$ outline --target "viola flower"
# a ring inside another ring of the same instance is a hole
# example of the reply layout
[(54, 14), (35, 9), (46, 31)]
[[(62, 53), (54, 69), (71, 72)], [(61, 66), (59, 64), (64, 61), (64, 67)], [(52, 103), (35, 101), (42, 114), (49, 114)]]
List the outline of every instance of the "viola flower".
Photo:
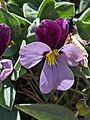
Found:
[(1, 24), (0, 25), (0, 57), (2, 55), (5, 50), (7, 46), (10, 41), (11, 34), (10, 36), (11, 32), (10, 27), (7, 25), (3, 23)]
[(73, 85), (74, 81), (74, 76), (72, 72), (68, 66), (69, 65), (75, 66), (76, 65), (83, 59), (83, 55), (80, 49), (77, 47), (71, 44), (68, 44), (64, 46), (58, 50), (58, 49), (51, 50), (51, 48), (47, 45), (45, 43), (39, 42), (34, 42), (27, 45), (22, 48), (21, 48), (19, 53), (20, 55), (20, 61), (23, 66), (28, 69), (32, 68), (34, 66), (40, 62), (43, 58), (45, 58), (45, 62), (41, 73), (40, 80), (40, 88), (41, 92), (46, 94), (50, 92), (53, 89), (62, 90), (66, 90), (70, 88)]
[(45, 58), (45, 62), (40, 76), (40, 88), (41, 92), (46, 94), (50, 92), (53, 89), (62, 90), (66, 90), (70, 88), (73, 85), (74, 81), (74, 76), (71, 70), (68, 66), (74, 66), (78, 65), (81, 60), (83, 59), (83, 55), (81, 50), (76, 46), (72, 44), (68, 44), (64, 45), (65, 39), (67, 36), (68, 31), (67, 22), (63, 19), (58, 19), (55, 21), (45, 19), (47, 20), (43, 20), (40, 25), (36, 28), (36, 32), (37, 42), (34, 42), (27, 45), (21, 48), (19, 52), (20, 57), (20, 61), (23, 66), (28, 69), (32, 68), (33, 67), (37, 64), (44, 58)]
[(69, 29), (69, 25), (67, 20), (60, 18), (58, 19), (55, 20), (55, 21), (47, 19), (41, 21), (40, 25), (36, 27), (36, 28), (35, 32), (37, 41), (42, 42), (46, 44), (53, 50), (55, 48), (59, 49), (59, 48), (63, 46), (68, 35)]
[(13, 65), (11, 60), (7, 59), (2, 59), (4, 60), (0, 60), (0, 81), (2, 81), (8, 77), (11, 73), (13, 70)]

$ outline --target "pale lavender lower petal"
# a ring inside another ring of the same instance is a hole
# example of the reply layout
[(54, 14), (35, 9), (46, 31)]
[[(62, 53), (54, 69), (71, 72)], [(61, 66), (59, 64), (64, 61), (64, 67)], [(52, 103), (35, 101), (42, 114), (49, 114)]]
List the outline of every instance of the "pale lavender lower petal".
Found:
[(74, 83), (74, 76), (72, 72), (68, 66), (63, 62), (62, 61), (62, 56), (61, 59), (60, 58), (56, 65), (51, 65), (53, 66), (48, 65), (47, 60), (45, 63), (43, 69), (41, 73), (40, 80), (40, 88), (41, 92), (46, 94), (48, 93), (53, 89), (62, 90), (66, 90), (70, 88)]
[(68, 63), (70, 66), (74, 66), (78, 65), (78, 64), (82, 59), (83, 61), (84, 55), (83, 57), (83, 53), (80, 48), (72, 44), (68, 44), (66, 45), (65, 45), (61, 48), (61, 52), (62, 51), (66, 54), (68, 62)]
[(45, 52), (50, 52), (51, 51), (50, 47), (43, 43), (39, 42), (35, 42), (31, 43), (27, 45), (20, 49), (19, 54), (20, 58), (20, 62), (24, 67), (28, 69), (34, 66), (39, 63), (42, 59)]
[(57, 68), (59, 72), (58, 73), (58, 79), (57, 77), (58, 81), (58, 84), (57, 89), (60, 90), (64, 90), (62, 91), (67, 90), (70, 88), (71, 88), (71, 87), (74, 83), (74, 76), (71, 70), (67, 65), (62, 62), (61, 57), (58, 62)]
[(40, 88), (41, 92), (45, 94), (49, 93), (53, 88), (54, 90), (55, 83), (56, 85), (56, 80), (57, 76), (56, 78), (57, 74), (56, 75), (57, 71), (57, 67), (52, 65), (52, 66), (49, 65), (47, 61), (45, 61), (44, 66), (41, 73), (40, 80)]
[(13, 64), (11, 60), (7, 59), (4, 59), (0, 61), (0, 65), (2, 65), (3, 69), (0, 73), (0, 81), (2, 81), (8, 77), (11, 73), (13, 70)]

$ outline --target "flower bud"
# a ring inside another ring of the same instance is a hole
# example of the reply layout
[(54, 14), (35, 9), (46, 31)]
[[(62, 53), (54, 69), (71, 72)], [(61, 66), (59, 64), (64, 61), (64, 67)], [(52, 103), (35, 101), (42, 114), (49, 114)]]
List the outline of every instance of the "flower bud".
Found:
[(3, 23), (1, 24), (0, 25), (0, 57), (2, 55), (5, 50), (7, 46), (10, 41), (11, 33), (10, 27), (7, 25)]

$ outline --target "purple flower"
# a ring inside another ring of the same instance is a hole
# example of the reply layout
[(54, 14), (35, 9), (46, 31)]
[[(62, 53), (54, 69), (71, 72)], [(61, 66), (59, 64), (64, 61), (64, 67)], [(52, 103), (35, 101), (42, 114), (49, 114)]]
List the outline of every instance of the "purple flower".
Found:
[(42, 21), (41, 22), (39, 26), (37, 26), (35, 31), (36, 35), (37, 41), (42, 42), (48, 45), (52, 50), (56, 48), (58, 49), (59, 48), (63, 46), (68, 35), (69, 27), (68, 21), (64, 19), (60, 18), (62, 19), (56, 19), (55, 21), (47, 19), (46, 19)]
[(3, 23), (1, 24), (0, 25), (0, 57), (2, 55), (6, 48), (10, 40), (10, 36), (11, 38), (10, 33), (11, 35), (10, 27)]
[(50, 48), (47, 44), (40, 42), (33, 42), (21, 48), (19, 53), (20, 55), (20, 61), (23, 66), (28, 69), (32, 68), (34, 66), (40, 62), (43, 58), (45, 58), (45, 62), (40, 76), (40, 88), (41, 92), (46, 94), (50, 92), (53, 89), (62, 90), (66, 90), (70, 88), (73, 85), (74, 81), (74, 76), (72, 72), (68, 66), (68, 65), (75, 66), (83, 59), (83, 55), (81, 50), (76, 46), (71, 44), (64, 45), (62, 48), (58, 49), (54, 49)]
[(12, 71), (13, 69), (13, 65), (11, 60), (7, 59), (2, 59), (4, 60), (0, 60), (0, 81), (2, 81), (8, 77)]

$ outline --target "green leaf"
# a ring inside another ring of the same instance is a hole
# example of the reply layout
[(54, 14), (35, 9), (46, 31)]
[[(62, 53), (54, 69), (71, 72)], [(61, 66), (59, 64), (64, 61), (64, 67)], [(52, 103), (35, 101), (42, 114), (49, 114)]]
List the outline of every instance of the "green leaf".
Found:
[(18, 50), (18, 46), (14, 45), (16, 46), (9, 46), (5, 51), (3, 54), (4, 57), (10, 57), (14, 55)]
[(55, 1), (53, 0), (43, 0), (43, 1), (40, 6), (38, 10), (38, 15), (36, 16), (42, 19), (45, 18), (49, 18), (50, 12), (52, 11), (50, 11), (52, 6), (53, 9), (54, 7), (54, 5)]
[(89, 22), (90, 22), (90, 8), (88, 8), (79, 18), (80, 21)]
[(33, 6), (36, 8), (38, 8), (42, 0), (9, 0), (9, 4), (10, 3), (16, 4), (22, 7), (24, 3), (28, 3), (28, 2)]
[(82, 39), (87, 40), (89, 40), (90, 38), (90, 22), (79, 21), (79, 19), (76, 23), (79, 34), (80, 35)]
[(76, 105), (76, 107), (78, 111), (79, 115), (83, 116), (87, 114), (88, 114), (88, 113), (90, 110), (89, 106), (87, 105), (85, 100), (81, 99), (83, 100), (78, 101)]
[(87, 92), (87, 98), (86, 103), (90, 108), (90, 88)]
[(18, 16), (22, 16), (23, 18), (23, 12), (21, 8), (17, 5), (13, 4), (7, 4), (8, 11), (11, 13), (17, 14)]
[(90, 110), (87, 115), (86, 113), (85, 117), (84, 115), (85, 119), (86, 120), (90, 120)]
[(14, 67), (14, 70), (11, 77), (11, 80), (15, 81), (19, 79), (18, 78), (22, 76), (22, 75), (26, 73), (26, 70), (25, 69), (21, 67), (21, 65), (19, 61), (19, 59), (18, 59)]
[(21, 31), (20, 26), (20, 24), (17, 18), (10, 13), (1, 8), (0, 9), (0, 23), (5, 23), (10, 26), (12, 33), (11, 31), (12, 35), (12, 39), (15, 39), (13, 40), (17, 39), (17, 38)]
[(77, 14), (85, 10), (85, 8), (89, 5), (90, 1), (90, 0), (80, 0), (79, 9), (78, 7)]
[(83, 72), (86, 76), (86, 78), (90, 78), (90, 70), (89, 66), (86, 67), (82, 66), (82, 70)]
[(27, 31), (28, 33), (27, 29), (31, 24), (31, 22), (24, 18), (17, 15), (13, 13), (11, 14), (16, 17), (20, 23), (21, 28), (21, 32), (18, 37), (18, 39), (15, 43), (18, 45), (20, 45), (23, 39), (26, 39), (27, 35)]
[(21, 26), (26, 26), (26, 27), (32, 24), (31, 23), (31, 22), (24, 18), (17, 15), (13, 13), (11, 14), (16, 17), (19, 21)]
[(35, 27), (39, 25), (40, 23), (40, 21), (38, 17), (37, 20), (36, 18), (30, 26), (29, 26), (28, 30), (27, 39), (27, 43), (31, 43), (31, 42), (35, 41), (36, 37), (35, 36)]
[(18, 110), (14, 108), (13, 107), (12, 111), (6, 109), (0, 106), (0, 120), (20, 120), (20, 114)]
[(50, 18), (51, 12), (54, 8), (55, 0), (43, 0), (43, 1), (40, 6), (38, 10), (38, 14), (37, 17), (41, 19), (40, 20), (44, 19), (45, 18)]
[[(26, 71), (23, 67), (22, 69), (19, 59), (18, 57), (18, 59), (14, 66), (14, 71), (12, 73), (11, 80), (15, 81), (19, 79), (18, 78), (22, 76), (22, 75), (26, 73)], [(26, 45), (26, 41), (24, 40), (23, 40), (21, 45), (20, 48), (21, 48)]]
[(54, 10), (52, 12), (52, 16), (54, 11), (56, 11), (58, 15), (57, 18), (59, 17), (66, 18), (71, 17), (75, 15), (75, 7), (73, 3), (67, 2), (56, 2), (55, 5)]
[[(81, 65), (81, 69), (86, 77), (86, 78), (90, 78), (90, 70), (89, 66), (85, 67), (86, 66)], [(81, 73), (77, 66), (72, 67), (74, 66), (70, 67), (76, 77), (81, 77)]]
[(11, 77), (11, 80), (14, 81), (19, 80), (17, 79), (26, 73), (26, 70), (23, 68), (19, 68), (18, 70), (14, 70)]
[(35, 18), (36, 20), (37, 15), (37, 11), (36, 11), (32, 8), (31, 8), (29, 3), (25, 3), (23, 6), (23, 10), (24, 16), (25, 18), (32, 22)]
[(75, 117), (73, 112), (67, 108), (63, 106), (52, 104), (18, 104), (20, 105), (16, 105), (16, 109), (17, 108), (22, 111), (40, 120), (77, 120)]
[(13, 106), (15, 98), (16, 92), (14, 87), (12, 83), (10, 83), (12, 82), (7, 79), (2, 82), (3, 83), (3, 87), (1, 91), (0, 92), (0, 105), (5, 108), (11, 110)]
[(90, 54), (90, 45), (88, 45), (85, 47), (89, 54)]
[(78, 67), (73, 66), (75, 67), (71, 66), (73, 67), (70, 67), (74, 74), (74, 76), (79, 77), (81, 77), (80, 71), (76, 68)]
[(2, 89), (2, 82), (0, 80), (0, 92)]
[(80, 35), (83, 39), (88, 40), (90, 39), (90, 8), (88, 8), (79, 18), (77, 22), (76, 20), (76, 26), (77, 24), (78, 31)]
[(40, 6), (38, 10), (38, 13), (37, 18), (38, 16), (41, 20), (47, 18), (51, 19), (55, 19), (60, 17), (65, 18), (70, 17), (75, 15), (75, 7), (73, 3), (67, 2), (56, 2), (53, 0), (44, 0)]
[(23, 39), (20, 47), (20, 48), (24, 47), (26, 45), (26, 41), (24, 40)]

